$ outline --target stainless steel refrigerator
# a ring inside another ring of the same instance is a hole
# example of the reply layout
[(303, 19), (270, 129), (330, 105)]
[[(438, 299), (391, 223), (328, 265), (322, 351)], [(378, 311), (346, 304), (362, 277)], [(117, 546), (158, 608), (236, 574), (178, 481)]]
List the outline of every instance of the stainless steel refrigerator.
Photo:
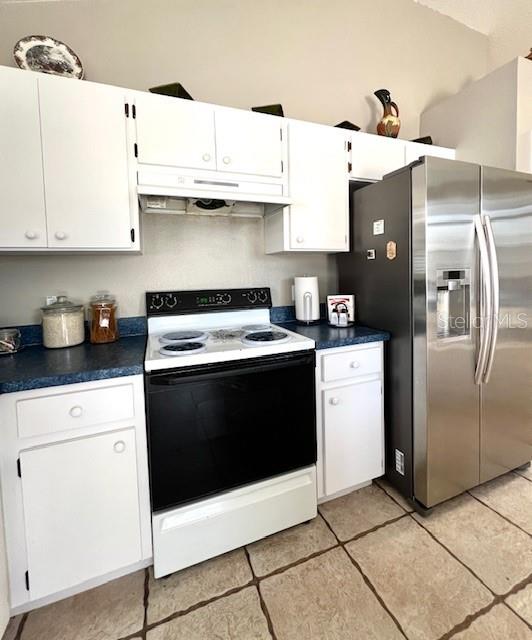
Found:
[(357, 322), (390, 331), (391, 337), (386, 353), (386, 473), (389, 480), (422, 511), (532, 460), (532, 175), (448, 160), (427, 157), (384, 178), (381, 182), (362, 187), (353, 184), (351, 196), (351, 252), (338, 257), (340, 292), (356, 294)]

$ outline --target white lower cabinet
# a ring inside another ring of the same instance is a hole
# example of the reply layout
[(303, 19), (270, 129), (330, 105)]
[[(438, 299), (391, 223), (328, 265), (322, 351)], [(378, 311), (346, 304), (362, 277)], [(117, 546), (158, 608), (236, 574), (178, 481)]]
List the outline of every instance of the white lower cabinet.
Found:
[(91, 578), (106, 574), (121, 566), (126, 566), (141, 560), (140, 514), (134, 428), (121, 430), (40, 447), (20, 452), (20, 462), (23, 502), (25, 515), (30, 597), (36, 599), (64, 590)]
[[(139, 375), (0, 395), (0, 467), (12, 614), (71, 595), (148, 564), (152, 557), (150, 508), (143, 384), (143, 377)], [(108, 419), (91, 422), (66, 422), (62, 415), (73, 402), (80, 413), (89, 412), (99, 397), (101, 408), (108, 407)], [(39, 413), (20, 412), (28, 403), (46, 407), (40, 424), (28, 429), (28, 420), (39, 421)], [(116, 392), (118, 408), (113, 407), (113, 392)], [(19, 429), (22, 415), (25, 429)]]
[(318, 498), (322, 501), (332, 498), (382, 475), (384, 471), (383, 366), (383, 343), (372, 343), (358, 346), (319, 351), (317, 359), (318, 490)]

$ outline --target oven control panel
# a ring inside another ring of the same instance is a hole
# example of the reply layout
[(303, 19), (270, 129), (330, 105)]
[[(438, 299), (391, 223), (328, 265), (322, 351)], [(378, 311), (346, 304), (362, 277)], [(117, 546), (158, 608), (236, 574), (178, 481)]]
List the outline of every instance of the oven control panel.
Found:
[(270, 288), (266, 287), (256, 288), (212, 290), (178, 291), (146, 292), (146, 308), (148, 316), (161, 315), (177, 315), (216, 311), (258, 308), (272, 308)]

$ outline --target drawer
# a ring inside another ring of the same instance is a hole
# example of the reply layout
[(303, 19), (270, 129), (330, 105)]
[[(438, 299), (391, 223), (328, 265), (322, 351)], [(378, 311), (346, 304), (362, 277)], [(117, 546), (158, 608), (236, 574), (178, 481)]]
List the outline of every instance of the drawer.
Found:
[(380, 348), (372, 348), (368, 349), (349, 350), (344, 353), (338, 353), (322, 356), (322, 381), (326, 382), (373, 374), (381, 373), (382, 369), (382, 361)]
[(38, 436), (78, 428), (82, 428), (132, 419), (135, 413), (133, 384), (126, 384), (26, 399), (18, 401), (16, 409), (19, 438), (24, 438)]

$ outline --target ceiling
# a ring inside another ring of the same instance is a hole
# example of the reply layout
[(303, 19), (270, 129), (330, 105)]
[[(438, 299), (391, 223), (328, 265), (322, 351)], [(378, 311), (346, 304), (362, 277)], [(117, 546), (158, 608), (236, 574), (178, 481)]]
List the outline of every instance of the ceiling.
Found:
[(532, 0), (413, 0), (419, 3), (455, 20), (487, 36), (489, 43), (489, 53), (488, 68), (495, 68), (507, 62), (518, 55), (522, 56), (527, 55), (532, 46)]

